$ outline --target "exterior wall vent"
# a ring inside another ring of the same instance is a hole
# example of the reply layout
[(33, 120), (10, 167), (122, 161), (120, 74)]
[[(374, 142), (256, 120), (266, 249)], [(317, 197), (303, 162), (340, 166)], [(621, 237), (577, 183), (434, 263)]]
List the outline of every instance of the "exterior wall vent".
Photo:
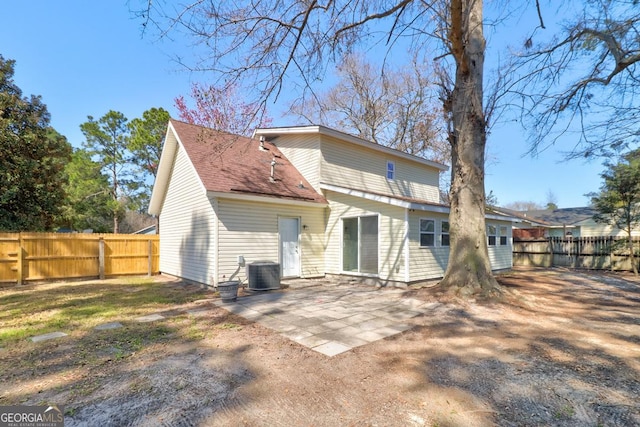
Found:
[(251, 290), (272, 290), (280, 288), (280, 265), (281, 264), (269, 261), (256, 261), (247, 265), (248, 289)]

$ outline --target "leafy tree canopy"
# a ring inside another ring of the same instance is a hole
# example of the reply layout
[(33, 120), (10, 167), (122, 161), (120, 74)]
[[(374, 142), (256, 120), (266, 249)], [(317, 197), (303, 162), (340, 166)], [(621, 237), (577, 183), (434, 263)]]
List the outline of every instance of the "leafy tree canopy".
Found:
[(15, 61), (0, 56), (0, 230), (15, 231), (38, 231), (53, 230), (61, 210), (61, 202), (64, 198), (64, 189), (65, 181), (64, 168), (71, 154), (71, 147), (65, 138), (50, 127), (50, 116), (45, 105), (39, 96), (23, 97), (21, 89), (13, 82)]
[[(130, 195), (138, 213), (145, 212), (148, 206), (152, 190), (152, 186), (156, 176), (160, 158), (170, 116), (166, 110), (154, 107), (143, 112), (142, 118), (135, 118), (129, 124), (130, 136), (128, 148), (132, 155), (132, 162), (137, 166), (136, 181), (140, 187)], [(133, 215), (129, 215), (125, 218), (133, 218)]]
[(140, 169), (140, 171), (153, 177), (156, 176), (157, 170), (168, 123), (170, 119), (169, 113), (162, 108), (155, 108), (155, 107), (143, 112), (142, 118), (135, 118), (129, 124), (130, 134), (129, 149), (133, 154), (133, 161)]
[(127, 208), (138, 189), (142, 186), (142, 181), (133, 174), (131, 154), (129, 150), (129, 136), (128, 119), (120, 112), (111, 110), (96, 121), (92, 116), (88, 116), (88, 121), (80, 125), (86, 140), (84, 144), (85, 149), (92, 155), (101, 166), (103, 171), (109, 179), (109, 189), (110, 199), (108, 206), (112, 214), (114, 234), (119, 232), (119, 219)]
[(636, 226), (640, 225), (640, 151), (637, 150), (626, 155), (618, 163), (606, 162), (607, 169), (601, 175), (603, 182), (599, 192), (590, 194), (592, 200), (592, 204), (598, 212), (594, 217), (595, 221), (609, 224), (624, 231), (627, 235), (634, 273), (637, 273), (637, 266), (633, 259), (633, 247), (631, 239), (632, 231)]
[(111, 232), (111, 213), (108, 208), (110, 200), (108, 177), (102, 173), (102, 166), (91, 159), (91, 155), (85, 149), (75, 149), (71, 157), (71, 161), (66, 165), (65, 172), (68, 182), (65, 187), (67, 196), (63, 210), (62, 219), (62, 226), (77, 231), (91, 229), (95, 232)]

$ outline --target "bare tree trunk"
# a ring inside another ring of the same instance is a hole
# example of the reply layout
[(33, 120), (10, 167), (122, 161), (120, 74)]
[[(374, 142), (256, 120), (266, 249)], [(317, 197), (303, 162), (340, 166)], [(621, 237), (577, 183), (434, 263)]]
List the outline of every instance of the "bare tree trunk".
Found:
[(116, 207), (113, 213), (114, 214), (113, 221), (113, 233), (118, 235), (119, 231), (119, 212), (117, 207), (118, 197), (118, 192), (119, 186), (118, 177), (116, 171), (116, 166), (115, 163), (112, 167), (113, 191), (112, 196), (114, 200), (114, 205)]
[(456, 64), (455, 86), (451, 94), (449, 107), (453, 123), (453, 127), (449, 137), (452, 149), (452, 169), (450, 200), (450, 235), (451, 241), (449, 261), (441, 286), (446, 287), (462, 297), (477, 294), (488, 296), (497, 296), (500, 292), (500, 288), (492, 273), (488, 254), (485, 215), (484, 158), (486, 139), (486, 125), (483, 107), (483, 72), (485, 43), (482, 24), (482, 13), (483, 5), (481, 0), (451, 0), (451, 29), (448, 37)]

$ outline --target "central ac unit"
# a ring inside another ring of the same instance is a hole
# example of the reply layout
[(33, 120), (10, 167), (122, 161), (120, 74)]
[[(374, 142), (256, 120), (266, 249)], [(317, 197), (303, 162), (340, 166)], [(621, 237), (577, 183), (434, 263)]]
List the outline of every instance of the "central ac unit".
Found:
[(269, 261), (257, 261), (247, 265), (248, 289), (251, 290), (272, 290), (280, 288), (280, 265), (281, 264)]

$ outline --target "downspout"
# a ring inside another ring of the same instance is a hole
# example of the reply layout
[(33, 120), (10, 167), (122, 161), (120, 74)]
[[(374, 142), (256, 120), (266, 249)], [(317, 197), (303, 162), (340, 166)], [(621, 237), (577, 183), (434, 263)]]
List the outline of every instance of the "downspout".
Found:
[(410, 232), (409, 223), (409, 209), (405, 207), (405, 217), (404, 221), (405, 228), (403, 241), (404, 249), (404, 270), (405, 268), (404, 275), (404, 281), (408, 284), (410, 280), (410, 260), (409, 237), (409, 230)]
[(219, 267), (219, 255), (220, 257), (219, 248), (219, 207), (218, 198), (214, 197), (212, 202), (214, 213), (214, 232), (213, 241), (214, 247), (213, 252), (214, 256), (213, 265), (213, 273), (212, 286), (216, 287), (218, 283)]

